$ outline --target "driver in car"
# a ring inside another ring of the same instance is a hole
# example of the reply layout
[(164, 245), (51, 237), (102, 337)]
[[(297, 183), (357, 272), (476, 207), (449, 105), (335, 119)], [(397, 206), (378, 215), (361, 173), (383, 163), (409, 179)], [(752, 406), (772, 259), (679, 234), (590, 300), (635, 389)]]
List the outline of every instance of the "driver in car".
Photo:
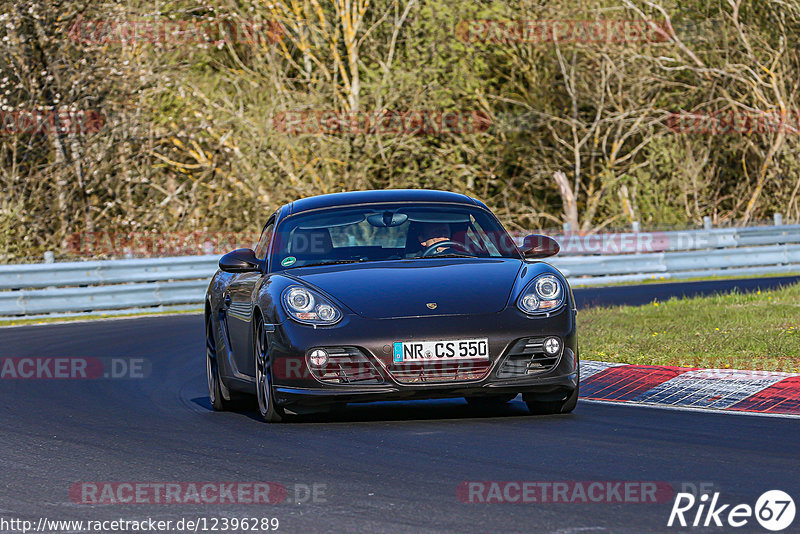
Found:
[[(451, 242), (451, 230), (449, 224), (445, 223), (423, 223), (419, 231), (418, 238), (423, 250), (425, 250), (437, 243), (442, 242)], [(449, 249), (449, 246), (444, 246), (435, 249), (434, 254), (440, 254)]]

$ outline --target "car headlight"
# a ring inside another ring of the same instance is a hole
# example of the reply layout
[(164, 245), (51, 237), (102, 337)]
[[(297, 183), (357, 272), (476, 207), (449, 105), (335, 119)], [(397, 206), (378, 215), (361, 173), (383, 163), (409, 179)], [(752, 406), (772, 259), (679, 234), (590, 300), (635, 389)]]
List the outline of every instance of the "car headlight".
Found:
[(517, 305), (520, 310), (528, 314), (537, 314), (552, 311), (557, 309), (563, 304), (564, 300), (565, 290), (562, 283), (554, 275), (540, 275), (527, 285), (517, 301)]
[(329, 325), (337, 323), (342, 317), (341, 311), (328, 300), (317, 292), (295, 284), (285, 289), (282, 295), (282, 301), (284, 309), (291, 318), (301, 323), (317, 325)]

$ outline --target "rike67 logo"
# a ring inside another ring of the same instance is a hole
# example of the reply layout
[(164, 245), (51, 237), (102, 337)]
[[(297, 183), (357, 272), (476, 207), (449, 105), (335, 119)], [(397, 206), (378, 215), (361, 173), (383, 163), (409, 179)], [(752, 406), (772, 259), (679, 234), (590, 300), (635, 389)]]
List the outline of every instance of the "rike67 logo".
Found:
[(720, 492), (716, 492), (711, 496), (703, 493), (698, 499), (692, 493), (677, 493), (670, 515), (667, 526), (694, 527), (729, 527), (738, 528), (746, 525), (754, 518), (764, 529), (775, 532), (784, 530), (791, 525), (795, 517), (796, 511), (795, 504), (791, 496), (780, 490), (770, 490), (761, 495), (757, 500), (754, 507), (744, 503), (734, 505), (719, 503)]

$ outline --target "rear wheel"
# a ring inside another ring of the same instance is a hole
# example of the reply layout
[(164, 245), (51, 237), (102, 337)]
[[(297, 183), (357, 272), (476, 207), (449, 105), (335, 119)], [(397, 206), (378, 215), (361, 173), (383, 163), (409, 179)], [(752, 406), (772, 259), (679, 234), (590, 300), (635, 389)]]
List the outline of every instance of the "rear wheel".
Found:
[(285, 414), (284, 410), (275, 404), (274, 393), (272, 382), (272, 375), (271, 364), (266, 349), (266, 338), (262, 320), (257, 317), (254, 333), (256, 383), (259, 411), (263, 419), (267, 422), (273, 423), (280, 422), (285, 419)]
[(465, 397), (468, 404), (473, 407), (480, 408), (494, 408), (502, 406), (514, 399), (518, 395), (515, 393), (511, 393), (509, 394), (485, 396)]
[(542, 398), (535, 395), (522, 395), (531, 413), (536, 415), (559, 414), (570, 413), (575, 409), (578, 399), (579, 393), (579, 389), (577, 386), (571, 393), (563, 395), (567, 397), (559, 400), (553, 400), (549, 398)]
[(207, 313), (206, 322), (207, 381), (210, 403), (215, 411), (224, 411), (230, 408), (230, 401), (225, 400), (222, 393), (222, 387), (217, 357), (216, 342), (211, 315)]

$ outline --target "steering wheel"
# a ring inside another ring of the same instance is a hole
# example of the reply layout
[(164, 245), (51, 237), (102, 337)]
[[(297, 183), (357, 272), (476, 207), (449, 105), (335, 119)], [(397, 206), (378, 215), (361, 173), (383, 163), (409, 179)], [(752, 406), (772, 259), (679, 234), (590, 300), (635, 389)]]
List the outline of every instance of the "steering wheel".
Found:
[(432, 254), (433, 251), (444, 246), (453, 246), (458, 247), (464, 249), (463, 245), (457, 242), (450, 240), (440, 241), (429, 246), (425, 249), (421, 256), (422, 257), (426, 257)]

